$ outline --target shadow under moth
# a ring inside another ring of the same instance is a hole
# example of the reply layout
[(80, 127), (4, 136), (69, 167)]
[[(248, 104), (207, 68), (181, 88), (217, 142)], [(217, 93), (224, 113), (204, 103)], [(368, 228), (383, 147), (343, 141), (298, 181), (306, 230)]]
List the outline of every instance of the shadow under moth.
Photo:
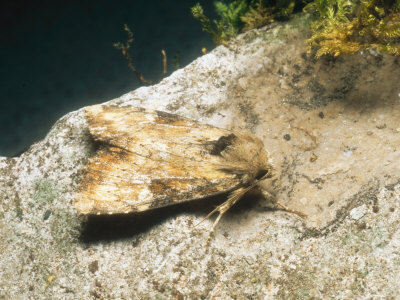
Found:
[[(210, 237), (221, 216), (247, 192), (257, 186), (260, 181), (272, 177), (273, 168), (269, 156), (261, 140), (252, 134), (234, 132), (168, 113), (129, 106), (94, 105), (86, 108), (84, 112), (91, 136), (99, 145), (98, 150), (89, 160), (84, 169), (84, 174), (73, 204), (79, 212), (85, 214), (109, 214), (139, 212), (225, 193), (229, 196), (226, 201), (214, 209), (205, 219), (218, 212), (219, 213), (210, 230)], [(270, 199), (285, 210), (302, 215), (302, 213), (291, 210), (273, 199)], [(271, 198), (269, 193), (265, 191), (266, 197)]]

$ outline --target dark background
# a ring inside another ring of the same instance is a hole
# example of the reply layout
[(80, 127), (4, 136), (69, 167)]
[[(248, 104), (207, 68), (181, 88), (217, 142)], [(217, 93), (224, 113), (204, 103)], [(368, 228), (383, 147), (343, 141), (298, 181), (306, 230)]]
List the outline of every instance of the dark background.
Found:
[[(43, 138), (57, 119), (69, 112), (91, 104), (100, 103), (120, 96), (142, 85), (128, 67), (125, 59), (112, 44), (119, 41), (126, 42), (126, 34), (123, 29), (123, 24), (128, 24), (134, 35), (133, 52), (134, 65), (147, 78), (156, 81), (162, 76), (162, 62), (161, 49), (165, 49), (168, 56), (169, 72), (173, 71), (173, 58), (176, 53), (180, 53), (180, 67), (185, 66), (201, 54), (201, 47), (211, 50), (213, 46), (211, 39), (201, 28), (200, 23), (191, 16), (190, 8), (199, 1), (185, 0), (150, 0), (146, 1), (122, 0), (118, 1), (106, 0), (91, 1), (87, 0), (71, 1), (1, 1), (0, 9), (0, 156), (17, 156), (27, 149), (31, 144)], [(213, 16), (213, 1), (200, 1), (207, 15)]]

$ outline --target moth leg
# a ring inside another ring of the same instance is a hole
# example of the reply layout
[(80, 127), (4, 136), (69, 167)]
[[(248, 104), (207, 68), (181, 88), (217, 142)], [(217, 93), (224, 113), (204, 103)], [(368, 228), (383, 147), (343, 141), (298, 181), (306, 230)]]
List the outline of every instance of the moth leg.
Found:
[(293, 210), (281, 203), (276, 199), (276, 197), (264, 189), (261, 189), (261, 190), (265, 197), (278, 206), (283, 210), (288, 212), (293, 213), (301, 217), (306, 217), (307, 215), (299, 211)]
[(211, 240), (212, 235), (213, 237), (214, 230), (215, 228), (222, 216), (226, 211), (227, 210), (223, 211), (224, 212), (219, 211), (219, 214), (213, 224), (209, 232), (206, 243), (205, 248), (206, 248), (206, 252), (208, 252), (209, 245)]
[(217, 210), (219, 213), (212, 226), (209, 231), (209, 234), (206, 243), (205, 248), (206, 246), (206, 251), (208, 251), (208, 248), (216, 226), (220, 220), (223, 214), (227, 211), (243, 196), (245, 192), (241, 191), (240, 195), (234, 195), (232, 196), (233, 193), (230, 195), (227, 201), (217, 207), (212, 213)]
[(219, 211), (221, 205), (219, 206), (218, 206), (205, 217), (199, 222), (195, 225), (192, 227), (196, 227), (206, 220), (218, 211)]
[(254, 187), (255, 186), (251, 186), (249, 187), (243, 188), (239, 188), (231, 193), (226, 201), (217, 207), (209, 214), (199, 223), (196, 226), (212, 215), (217, 212), (219, 212), (219, 214), (215, 220), (210, 230), (209, 229), (209, 234), (206, 243), (206, 251), (208, 251), (208, 247), (215, 228), (224, 213), (230, 209), (247, 191)]
[[(197, 227), (197, 226), (217, 212), (219, 212), (219, 216), (220, 215), (224, 213), (238, 201), (250, 188), (238, 188), (229, 194), (228, 199), (220, 205), (218, 206), (199, 222), (193, 227)], [(213, 229), (215, 226), (217, 222), (214, 222)], [(220, 217), (217, 217), (217, 219), (219, 222)], [(253, 188), (253, 186), (250, 187)]]

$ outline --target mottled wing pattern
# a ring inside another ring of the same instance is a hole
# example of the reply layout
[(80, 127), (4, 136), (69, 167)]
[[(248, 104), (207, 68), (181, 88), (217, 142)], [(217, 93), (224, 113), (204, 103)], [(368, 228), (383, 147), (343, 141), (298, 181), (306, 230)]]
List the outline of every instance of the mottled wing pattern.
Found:
[(83, 214), (103, 214), (137, 212), (209, 196), (223, 192), (231, 191), (241, 185), (241, 181), (237, 174), (224, 171), (221, 167), (225, 165), (225, 158), (218, 153), (221, 142), (230, 137), (232, 132), (171, 114), (139, 108), (96, 105), (86, 108), (85, 115), (91, 135), (100, 144), (99, 149), (89, 161), (85, 169), (79, 192), (75, 198), (74, 206)]

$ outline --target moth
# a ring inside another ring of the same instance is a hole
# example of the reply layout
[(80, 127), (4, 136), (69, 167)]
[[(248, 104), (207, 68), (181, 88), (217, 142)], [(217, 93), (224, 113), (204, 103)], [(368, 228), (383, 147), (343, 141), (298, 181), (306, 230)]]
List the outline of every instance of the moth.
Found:
[[(273, 176), (273, 168), (270, 156), (259, 138), (249, 133), (241, 133), (219, 128), (203, 123), (169, 113), (128, 106), (96, 105), (85, 108), (84, 112), (90, 133), (99, 148), (84, 167), (83, 177), (73, 203), (79, 212), (85, 214), (108, 214), (140, 212), (224, 193), (228, 195), (227, 200), (213, 210), (205, 219), (218, 212), (219, 213), (210, 230), (210, 235), (224, 213), (242, 197), (245, 193), (254, 188), (262, 181)], [(280, 206), (286, 211), (298, 213), (275, 201)]]

